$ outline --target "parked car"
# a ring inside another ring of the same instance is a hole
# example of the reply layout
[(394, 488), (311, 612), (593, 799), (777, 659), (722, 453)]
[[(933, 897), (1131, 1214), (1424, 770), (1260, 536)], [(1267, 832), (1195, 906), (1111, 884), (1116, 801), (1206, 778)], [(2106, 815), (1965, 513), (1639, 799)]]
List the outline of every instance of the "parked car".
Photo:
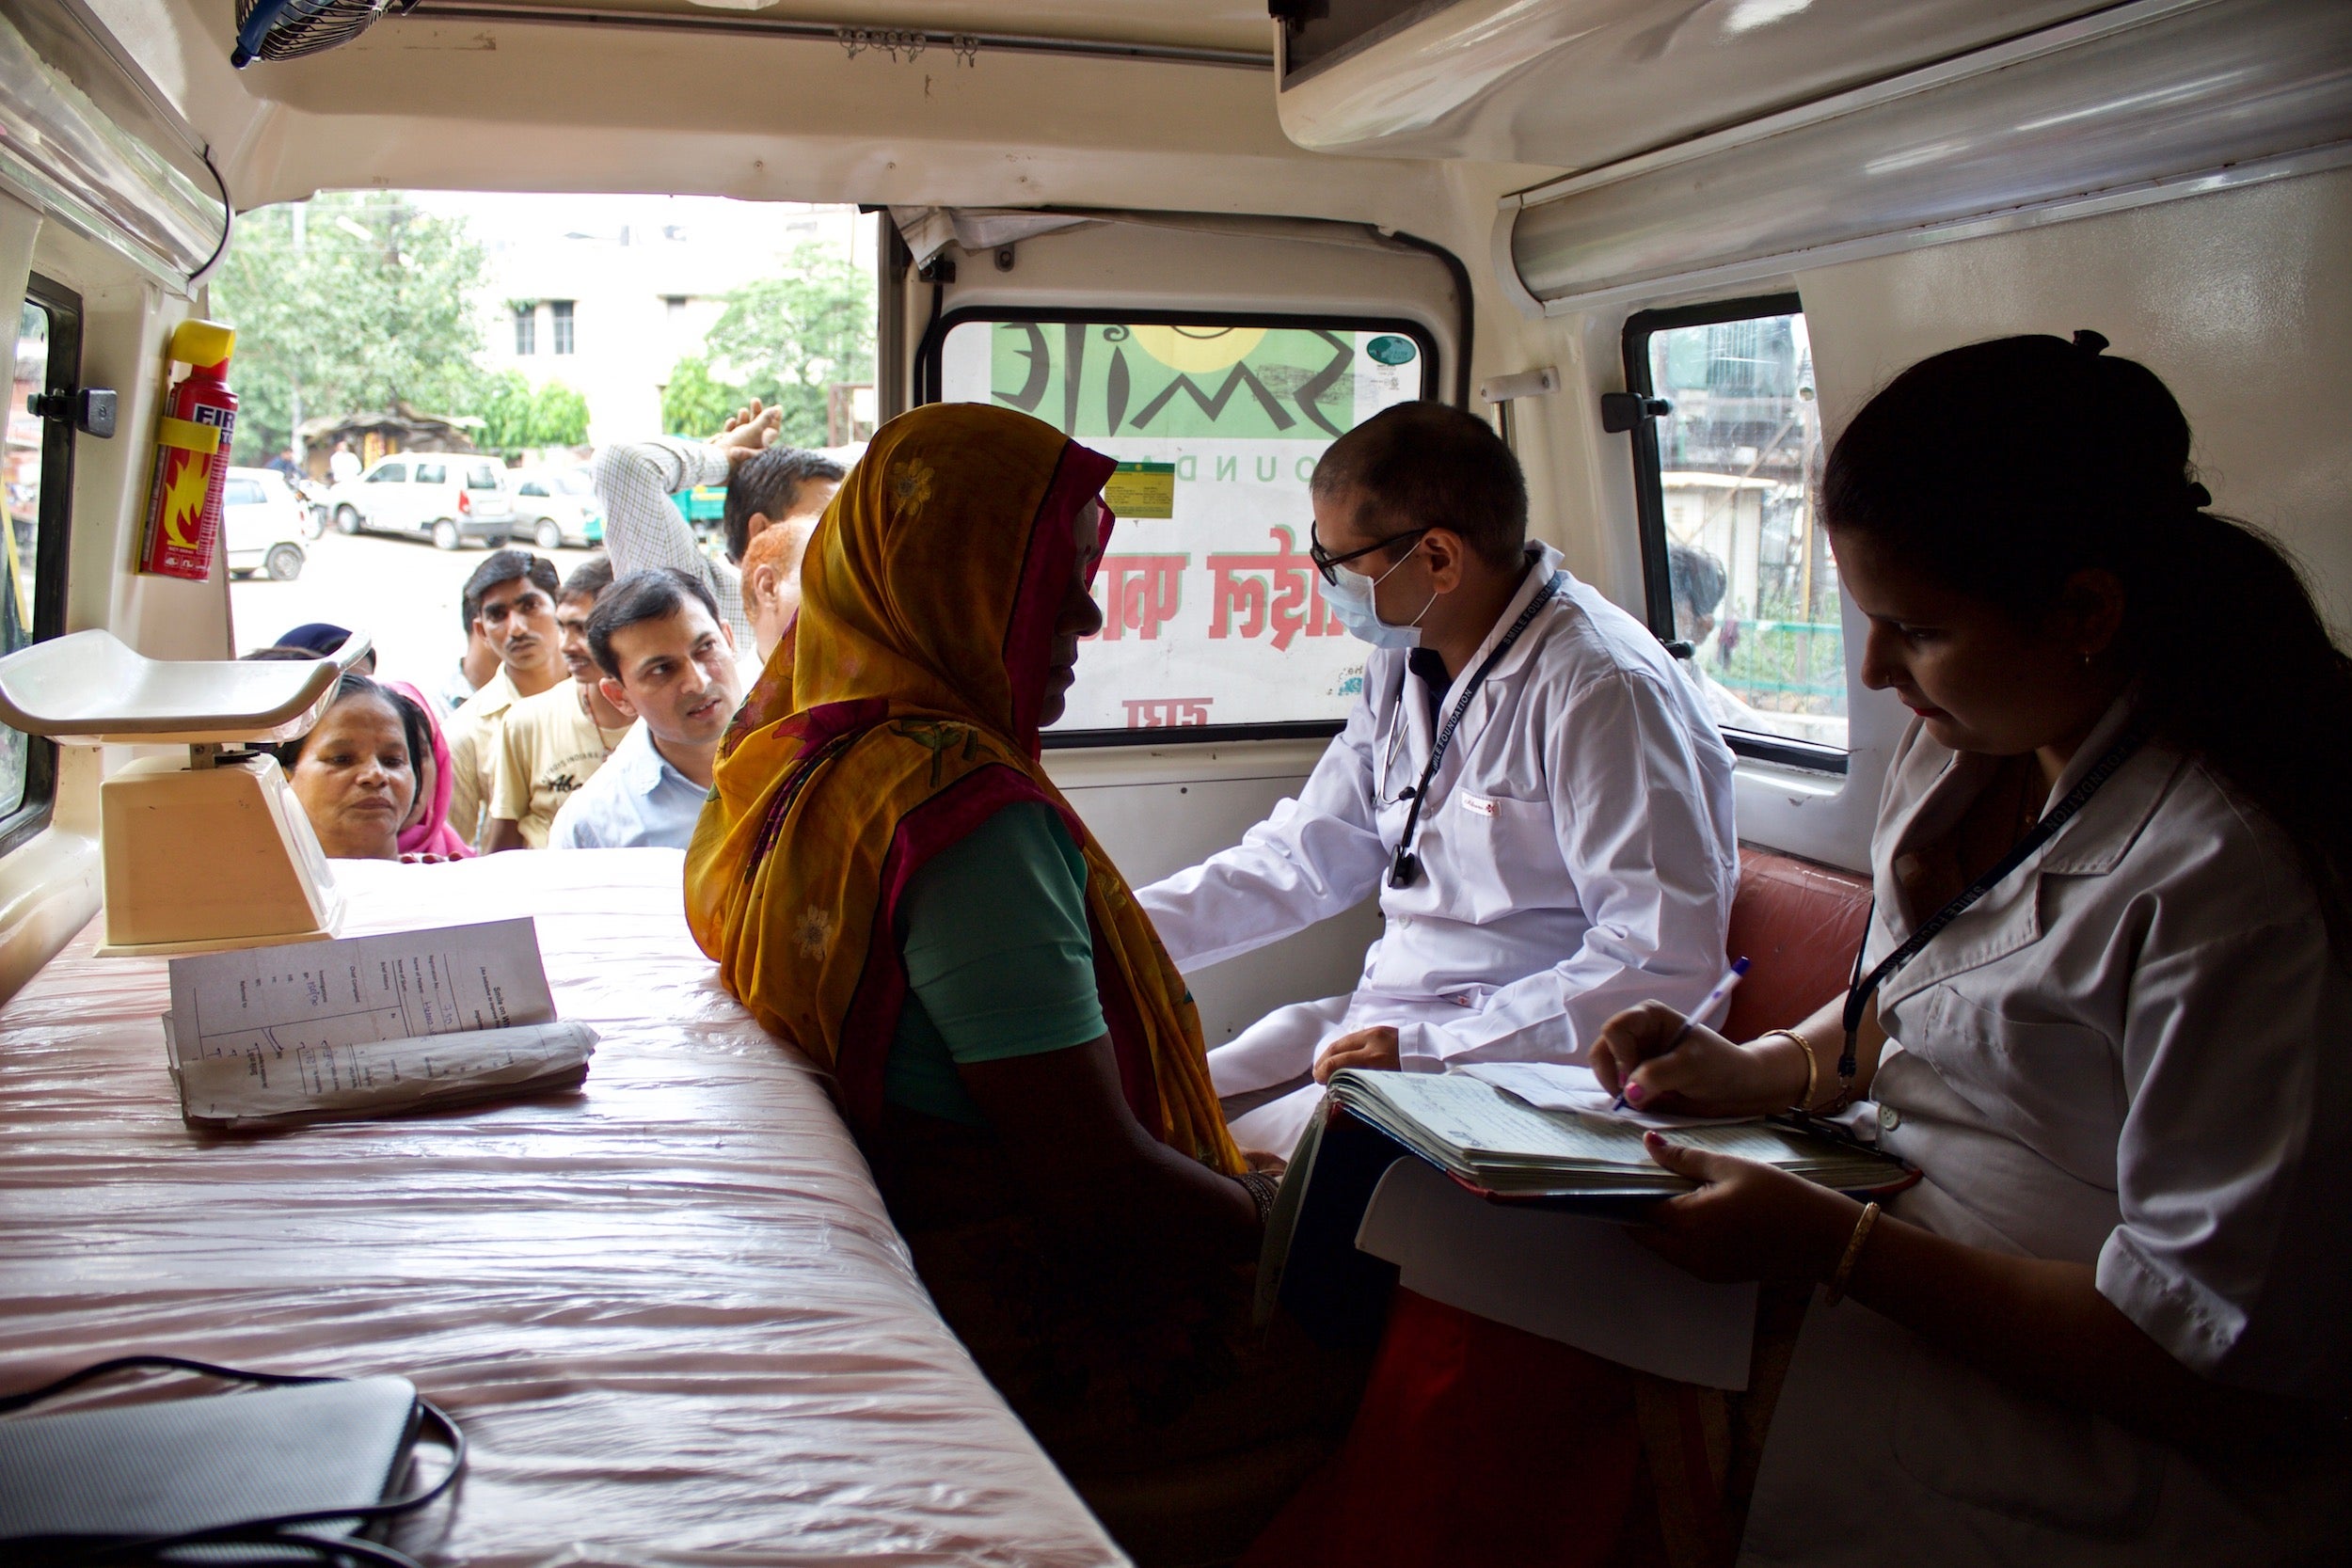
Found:
[(231, 467), (224, 476), (222, 522), (224, 558), (230, 576), (248, 576), (260, 570), (275, 580), (289, 581), (298, 578), (307, 558), (301, 541), (305, 534), (307, 508), (279, 473), (266, 468)]
[(371, 531), (428, 536), (438, 549), (451, 550), (469, 540), (494, 546), (505, 542), (515, 517), (512, 495), (495, 459), (469, 453), (410, 452), (380, 458), (354, 479), (331, 487), (329, 500), (335, 526), (346, 535)]
[(510, 536), (530, 539), (542, 550), (551, 550), (572, 544), (594, 546), (603, 540), (603, 517), (587, 467), (578, 467), (559, 468), (524, 468), (507, 475), (514, 496), (515, 519)]

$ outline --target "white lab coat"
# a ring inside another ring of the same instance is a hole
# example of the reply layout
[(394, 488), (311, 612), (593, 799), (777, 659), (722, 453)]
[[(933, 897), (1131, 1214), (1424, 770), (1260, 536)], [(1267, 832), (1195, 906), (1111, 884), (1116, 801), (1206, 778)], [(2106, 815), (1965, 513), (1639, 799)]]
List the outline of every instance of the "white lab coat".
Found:
[[(1388, 922), (1352, 994), (1280, 1009), (1209, 1054), (1213, 1081), (1228, 1100), (1301, 1079), (1327, 1039), (1372, 1024), (1396, 1025), (1406, 1070), (1439, 1070), (1458, 1061), (1575, 1059), (1613, 1013), (1653, 997), (1688, 1009), (1719, 979), (1737, 871), (1730, 754), (1699, 701), (1646, 627), (1569, 576), (1497, 666), (1467, 711), (1431, 789), (1414, 845), (1423, 874), (1411, 887), (1390, 888), (1386, 877), (1410, 807), (1399, 795), (1417, 782), (1436, 737), (1422, 687), (1399, 650), (1372, 653), (1362, 697), (1302, 788), (1233, 847), (1137, 893), (1180, 969), (1200, 969), (1277, 941), (1376, 895)], [(1244, 1146), (1287, 1154), (1321, 1091), (1311, 1085), (1234, 1121)], [(1442, 706), (1451, 714), (1462, 686), (1560, 563), (1548, 546)]]
[[(2352, 1386), (2352, 1058), (2346, 1052), (2352, 980), (2329, 959), (2318, 906), (2283, 835), (2233, 802), (2203, 767), (2151, 742), (2042, 849), (1883, 983), (1877, 1000), (1891, 1040), (1873, 1085), (1883, 1145), (1925, 1172), (1889, 1212), (1976, 1247), (2094, 1266), (2099, 1291), (2187, 1367), (2227, 1384), (2341, 1402)], [(2267, 1562), (2281, 1554), (2277, 1532), (2342, 1529), (2313, 1507), (2307, 1475), (2217, 1478), (2119, 1424), (2013, 1392), (1855, 1302), (1826, 1309), (1816, 1300), (1776, 1411), (1743, 1544), (1742, 1563), (1875, 1564), (1898, 1549), (1910, 1568), (1994, 1561), (2081, 1564)], [(1912, 906), (1896, 868), (1909, 851), (1942, 836), (1984, 785), (1993, 761), (1947, 752), (1915, 725), (1893, 758), (1874, 842), (1877, 908), (1866, 951), (1873, 965), (1934, 911)], [(2128, 717), (2120, 704), (2074, 757), (2060, 795), (2107, 750)]]

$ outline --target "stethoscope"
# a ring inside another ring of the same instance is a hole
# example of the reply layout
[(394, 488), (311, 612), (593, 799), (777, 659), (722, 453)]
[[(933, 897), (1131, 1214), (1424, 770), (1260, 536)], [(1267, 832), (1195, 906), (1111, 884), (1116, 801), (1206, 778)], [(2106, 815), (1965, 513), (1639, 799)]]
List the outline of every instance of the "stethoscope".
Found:
[[(1421, 879), (1421, 863), (1412, 850), (1419, 821), (1434, 778), (1441, 765), (1457, 728), (1491, 672), (1560, 589), (1565, 574), (1555, 571), (1467, 681), (1460, 699), (1434, 740), (1431, 752), (1416, 784), (1403, 791), (1395, 800), (1411, 802), (1407, 818), (1391, 863), (1387, 885), (1397, 890), (1414, 885)], [(1408, 675), (1400, 677), (1399, 699), (1390, 740), (1379, 774), (1383, 793), (1406, 724), (1404, 681)]]

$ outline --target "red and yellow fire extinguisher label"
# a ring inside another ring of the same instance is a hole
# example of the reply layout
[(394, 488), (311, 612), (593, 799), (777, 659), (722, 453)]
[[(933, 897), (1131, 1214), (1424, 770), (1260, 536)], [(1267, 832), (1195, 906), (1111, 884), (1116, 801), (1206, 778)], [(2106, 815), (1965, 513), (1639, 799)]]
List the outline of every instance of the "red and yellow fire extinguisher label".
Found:
[(159, 422), (154, 478), (139, 567), (147, 573), (200, 580), (209, 576), (221, 523), (222, 498), (237, 404), (223, 377), (234, 341), (233, 330), (215, 323), (189, 320), (174, 330), (169, 357), (191, 366), (191, 373), (169, 388)]
[(202, 525), (213, 465), (220, 455), (221, 430), (201, 416), (218, 411), (199, 407), (197, 420), (164, 417), (158, 441), (155, 514), (151, 531), (151, 550), (145, 570), (202, 579), (209, 571), (210, 551)]

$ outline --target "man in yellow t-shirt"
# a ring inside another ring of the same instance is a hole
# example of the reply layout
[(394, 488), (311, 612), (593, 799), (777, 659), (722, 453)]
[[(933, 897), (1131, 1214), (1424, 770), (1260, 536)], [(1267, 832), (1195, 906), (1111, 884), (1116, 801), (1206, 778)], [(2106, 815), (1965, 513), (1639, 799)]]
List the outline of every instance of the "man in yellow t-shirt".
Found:
[(587, 617), (613, 578), (609, 562), (600, 555), (575, 570), (560, 588), (556, 610), (564, 657), (573, 678), (511, 705), (502, 726), (485, 852), (514, 848), (545, 848), (555, 815), (571, 793), (594, 775), (626, 734), (631, 721), (604, 699), (583, 633)]
[(494, 788), (501, 733), (507, 711), (517, 702), (564, 684), (566, 671), (553, 609), (561, 585), (553, 563), (520, 548), (501, 548), (489, 555), (469, 578), (463, 595), (470, 624), (499, 654), (498, 671), (458, 708), (445, 732), (451, 755), (452, 794), (446, 821), (469, 845), (483, 846), (487, 830), (483, 824)]

